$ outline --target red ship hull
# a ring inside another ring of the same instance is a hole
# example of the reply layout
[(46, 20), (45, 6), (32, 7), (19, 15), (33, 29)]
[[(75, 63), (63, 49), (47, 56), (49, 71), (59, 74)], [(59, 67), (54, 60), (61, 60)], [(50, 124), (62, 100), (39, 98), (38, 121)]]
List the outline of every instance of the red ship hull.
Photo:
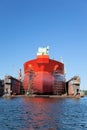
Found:
[(48, 55), (40, 55), (42, 56), (37, 56), (37, 58), (33, 60), (28, 61), (24, 63), (24, 88), (25, 92), (29, 90), (31, 93), (44, 94), (58, 94), (60, 95), (65, 93), (65, 85), (64, 68), (64, 64), (55, 60), (50, 59)]
[(40, 72), (35, 74), (38, 75), (34, 78), (33, 82), (34, 82), (33, 86), (34, 90), (36, 90), (37, 93), (48, 94), (48, 93), (51, 94), (53, 90), (52, 91), (53, 81), (53, 77), (47, 72)]

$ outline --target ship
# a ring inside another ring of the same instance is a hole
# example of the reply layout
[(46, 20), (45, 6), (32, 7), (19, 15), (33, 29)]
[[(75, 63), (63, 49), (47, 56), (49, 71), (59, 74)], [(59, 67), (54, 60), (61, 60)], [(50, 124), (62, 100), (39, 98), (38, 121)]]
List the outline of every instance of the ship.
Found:
[(49, 53), (49, 46), (45, 47), (39, 47), (38, 50), (36, 57), (36, 58), (25, 62), (24, 65), (24, 79), (23, 83), (24, 85), (24, 89), (25, 93), (34, 94), (41, 94), (48, 95), (46, 94), (51, 95), (49, 94), (56, 95), (61, 95), (66, 93), (66, 84), (64, 68), (64, 63), (60, 61), (55, 60), (50, 58)]

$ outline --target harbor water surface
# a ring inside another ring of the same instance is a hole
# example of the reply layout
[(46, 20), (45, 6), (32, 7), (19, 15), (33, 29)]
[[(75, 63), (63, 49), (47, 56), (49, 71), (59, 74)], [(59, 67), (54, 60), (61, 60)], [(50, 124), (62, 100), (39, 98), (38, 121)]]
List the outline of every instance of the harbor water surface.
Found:
[(0, 130), (87, 130), (87, 98), (86, 96), (84, 97), (79, 99), (71, 98), (33, 98), (25, 97), (7, 98), (0, 98)]

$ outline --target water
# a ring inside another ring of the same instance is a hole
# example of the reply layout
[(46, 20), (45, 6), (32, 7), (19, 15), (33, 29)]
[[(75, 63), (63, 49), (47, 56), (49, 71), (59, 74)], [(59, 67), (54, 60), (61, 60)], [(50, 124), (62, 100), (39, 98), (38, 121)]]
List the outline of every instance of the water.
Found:
[(87, 130), (87, 97), (81, 98), (82, 99), (66, 98), (34, 98), (24, 97), (20, 97), (18, 98), (7, 98), (9, 99), (4, 98), (0, 98), (0, 130)]

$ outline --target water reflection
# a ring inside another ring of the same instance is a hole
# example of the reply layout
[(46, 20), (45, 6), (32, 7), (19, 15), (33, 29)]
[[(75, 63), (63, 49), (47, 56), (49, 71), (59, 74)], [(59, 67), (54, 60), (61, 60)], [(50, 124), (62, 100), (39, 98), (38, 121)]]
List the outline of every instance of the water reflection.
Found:
[(5, 99), (1, 98), (0, 101), (0, 130), (74, 130), (82, 130), (82, 129), (86, 130), (87, 128), (87, 123), (86, 125), (87, 119), (87, 99), (86, 97), (79, 99), (61, 98), (33, 98), (25, 97), (21, 98), (21, 97), (19, 98), (9, 99)]
[[(44, 129), (50, 128), (51, 129), (56, 129), (57, 126), (59, 130), (60, 127), (61, 129), (61, 120), (58, 119), (61, 119), (61, 113), (65, 112), (64, 111), (64, 110), (61, 105), (62, 103), (63, 105), (64, 100), (62, 99), (57, 99), (41, 98), (25, 98), (24, 100), (26, 104), (31, 104), (29, 105), (31, 106), (27, 105), (27, 108), (23, 108), (25, 109), (24, 111), (28, 110), (27, 111), (28, 114), (25, 115), (26, 121), (27, 119), (27, 124), (31, 124), (30, 126), (31, 128)], [(60, 106), (62, 107), (59, 107)]]

